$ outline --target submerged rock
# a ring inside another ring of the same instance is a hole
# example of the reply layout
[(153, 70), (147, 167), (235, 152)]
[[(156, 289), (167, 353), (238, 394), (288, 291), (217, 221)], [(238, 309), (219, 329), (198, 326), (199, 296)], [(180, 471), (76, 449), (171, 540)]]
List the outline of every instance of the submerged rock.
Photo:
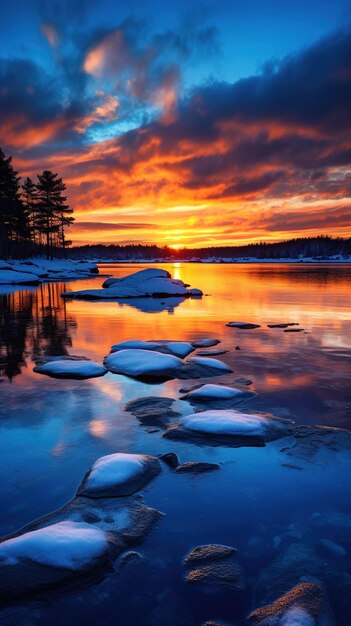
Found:
[(189, 566), (195, 565), (200, 563), (202, 564), (207, 563), (210, 561), (227, 558), (237, 552), (236, 548), (229, 546), (222, 545), (218, 544), (211, 544), (207, 545), (199, 546), (195, 548), (185, 557), (184, 561), (184, 565)]
[(117, 453), (102, 457), (96, 461), (92, 467), (85, 476), (81, 485), (78, 490), (77, 495), (93, 498), (99, 498), (131, 495), (143, 487), (154, 477), (161, 471), (160, 464), (157, 458), (145, 455)]
[(255, 585), (254, 593), (257, 603), (261, 604), (265, 604), (274, 600), (279, 596), (288, 592), (291, 588), (300, 583), (303, 578), (318, 578), (323, 576), (324, 566), (324, 559), (319, 556), (312, 546), (300, 541), (296, 541), (283, 547), (268, 566), (261, 570)]
[(57, 378), (84, 379), (103, 376), (107, 373), (107, 369), (101, 365), (85, 358), (79, 358), (75, 357), (71, 358), (59, 357), (52, 357), (34, 367), (33, 371), (50, 377)]
[(255, 610), (248, 617), (248, 622), (254, 626), (333, 626), (334, 622), (332, 618), (331, 611), (325, 594), (322, 588), (319, 584), (311, 582), (305, 582), (297, 585), (284, 595), (271, 604)]
[(231, 547), (218, 545), (210, 545), (206, 546), (201, 546), (191, 551), (184, 560), (185, 567), (192, 568), (186, 575), (186, 581), (193, 584), (198, 583), (213, 585), (226, 585), (236, 590), (243, 590), (245, 587), (243, 573), (236, 557), (236, 549)]
[(280, 451), (291, 457), (309, 462), (313, 462), (328, 450), (341, 452), (351, 450), (351, 432), (347, 430), (332, 427), (308, 425), (304, 426), (295, 426), (292, 439)]
[(295, 322), (291, 322), (289, 323), (282, 323), (272, 324), (268, 324), (267, 327), (272, 329), (277, 328), (284, 329), (293, 326), (297, 326), (300, 324)]
[(222, 355), (228, 352), (227, 350), (213, 349), (214, 350), (208, 349), (210, 350), (198, 350), (197, 355), (198, 356), (210, 357)]
[(212, 445), (220, 445), (241, 446), (250, 445), (257, 446), (264, 445), (266, 441), (271, 441), (286, 436), (291, 431), (292, 422), (273, 417), (267, 417), (262, 415), (250, 413), (243, 413), (236, 410), (209, 410), (182, 417), (179, 422), (171, 425), (166, 431), (163, 436), (168, 438), (193, 440), (199, 442), (206, 442)]
[(189, 474), (198, 475), (203, 473), (220, 469), (219, 465), (215, 463), (197, 462), (187, 462), (178, 466), (175, 470), (179, 473), (185, 473)]
[(284, 330), (284, 332), (289, 333), (297, 333), (302, 332), (305, 330), (302, 328), (288, 328)]
[(175, 400), (171, 398), (148, 396), (136, 399), (129, 402), (125, 405), (125, 410), (134, 416), (143, 424), (156, 424), (162, 426), (167, 425), (172, 418), (176, 418), (180, 416), (180, 413), (173, 410), (172, 406)]
[(254, 323), (250, 323), (246, 322), (234, 321), (236, 322), (230, 322), (225, 326), (241, 329), (253, 329), (258, 328), (261, 326), (259, 325)]

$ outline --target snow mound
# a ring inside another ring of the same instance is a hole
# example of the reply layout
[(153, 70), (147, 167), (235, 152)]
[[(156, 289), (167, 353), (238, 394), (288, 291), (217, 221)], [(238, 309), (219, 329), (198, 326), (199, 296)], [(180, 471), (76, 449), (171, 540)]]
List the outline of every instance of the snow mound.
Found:
[(208, 357), (193, 357), (188, 360), (188, 363), (198, 365), (204, 367), (222, 371), (225, 372), (232, 372), (232, 369), (226, 364), (220, 360)]
[(205, 439), (212, 443), (234, 443), (234, 445), (242, 445), (242, 443), (250, 445), (261, 445), (265, 442), (282, 437), (290, 433), (292, 423), (278, 418), (269, 418), (259, 414), (249, 413), (245, 413), (232, 409), (216, 409), (188, 415), (180, 419), (178, 423), (171, 425), (163, 435), (168, 438), (185, 439)]
[(95, 362), (83, 359), (82, 360), (60, 359), (55, 359), (36, 366), (33, 370), (34, 372), (57, 378), (68, 378), (83, 379), (97, 377), (105, 375), (107, 373), (107, 369), (101, 365)]
[[(181, 280), (172, 279), (169, 273), (165, 270), (153, 268), (149, 268), (118, 279), (109, 279), (103, 283), (103, 289), (89, 290), (85, 290), (73, 292), (67, 292), (62, 294), (63, 297), (90, 299), (116, 299), (148, 297), (167, 297), (171, 296), (190, 297), (192, 294)], [(197, 295), (202, 295), (199, 289)]]
[(0, 565), (14, 565), (25, 559), (29, 559), (34, 562), (53, 567), (64, 568), (72, 570), (82, 570), (94, 560), (102, 557), (109, 547), (107, 534), (98, 528), (94, 528), (87, 524), (65, 521), (35, 530), (4, 541), (0, 545)]
[(240, 396), (245, 395), (245, 392), (239, 389), (233, 388), (226, 386), (219, 385), (213, 384), (205, 384), (205, 385), (188, 393), (187, 398), (196, 399), (214, 399), (229, 400)]
[(170, 352), (174, 355), (179, 357), (180, 358), (184, 358), (194, 351), (194, 347), (188, 342), (183, 342), (179, 341), (177, 342), (173, 342), (165, 343), (164, 346)]
[(92, 497), (104, 497), (125, 496), (130, 495), (141, 488), (152, 478), (160, 472), (160, 462), (154, 457), (144, 455), (120, 453), (116, 453), (99, 458), (94, 464), (83, 480), (82, 484), (78, 491), (78, 495)]
[(253, 414), (246, 414), (233, 410), (211, 410), (200, 413), (193, 414), (183, 417), (179, 422), (183, 428), (196, 432), (200, 432), (208, 434), (231, 435), (236, 435), (263, 436), (265, 432), (265, 425), (266, 419), (259, 415)]
[(124, 349), (110, 354), (104, 359), (104, 364), (108, 370), (114, 373), (135, 377), (143, 377), (162, 378), (173, 377), (178, 369), (182, 367), (182, 361), (176, 356), (170, 355), (143, 349)]
[(16, 271), (11, 269), (0, 269), (0, 284), (15, 284), (34, 285), (39, 284), (40, 281), (38, 276), (32, 273)]
[(173, 341), (172, 342), (166, 341), (160, 341), (156, 342), (154, 341), (132, 340), (129, 340), (112, 345), (111, 349), (111, 353), (126, 349), (137, 349), (150, 350), (162, 352), (183, 358), (195, 350), (189, 342)]
[(159, 344), (155, 342), (150, 341), (138, 340), (125, 340), (127, 341), (120, 342), (111, 346), (111, 353), (113, 353), (121, 350), (130, 349), (157, 350)]

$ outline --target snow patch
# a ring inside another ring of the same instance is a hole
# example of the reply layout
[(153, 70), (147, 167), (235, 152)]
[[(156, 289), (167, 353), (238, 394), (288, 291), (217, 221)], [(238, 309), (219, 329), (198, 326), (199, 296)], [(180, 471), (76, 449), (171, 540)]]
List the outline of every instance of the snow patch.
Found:
[(242, 390), (225, 386), (218, 385), (212, 384), (206, 384), (201, 387), (190, 392), (187, 396), (188, 398), (201, 399), (216, 399), (229, 400), (234, 398), (246, 394)]
[(36, 366), (33, 371), (37, 373), (59, 378), (76, 378), (83, 379), (101, 376), (107, 373), (106, 368), (95, 362), (87, 360), (72, 360), (69, 359), (65, 360), (55, 360)]
[(216, 369), (225, 372), (232, 372), (231, 368), (226, 364), (220, 360), (208, 357), (191, 357), (187, 362), (191, 364), (194, 364), (213, 369)]
[(137, 377), (142, 376), (158, 377), (161, 378), (175, 372), (178, 368), (182, 366), (182, 362), (178, 357), (149, 350), (141, 349), (127, 349), (112, 353), (105, 358), (104, 363), (108, 370), (114, 373)]
[(244, 436), (264, 436), (266, 429), (266, 424), (267, 420), (261, 416), (256, 414), (247, 414), (234, 410), (210, 410), (190, 415), (184, 417), (179, 421), (179, 425), (187, 430), (211, 435)]
[(108, 538), (105, 532), (88, 524), (65, 521), (35, 530), (4, 541), (0, 545), (0, 563), (7, 565), (13, 565), (18, 563), (23, 559), (29, 559), (40, 564), (73, 570), (79, 570), (84, 568), (97, 558), (102, 557), (108, 548)]

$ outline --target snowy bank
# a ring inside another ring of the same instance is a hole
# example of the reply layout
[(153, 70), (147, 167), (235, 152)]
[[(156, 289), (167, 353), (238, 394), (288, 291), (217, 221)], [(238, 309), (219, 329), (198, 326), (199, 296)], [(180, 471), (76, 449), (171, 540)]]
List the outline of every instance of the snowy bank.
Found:
[(147, 297), (182, 297), (201, 296), (202, 292), (198, 289), (194, 290), (190, 289), (180, 280), (172, 279), (170, 274), (165, 270), (153, 268), (148, 268), (121, 278), (109, 278), (103, 284), (101, 289), (91, 289), (72, 292), (66, 292), (62, 294), (62, 297), (92, 300), (111, 300)]
[(22, 261), (0, 261), (0, 284), (12, 284), (35, 285), (45, 281), (58, 280), (66, 280), (89, 277), (93, 274), (98, 274), (98, 266), (94, 263), (80, 262), (64, 259), (56, 259), (50, 260), (42, 258), (35, 258)]

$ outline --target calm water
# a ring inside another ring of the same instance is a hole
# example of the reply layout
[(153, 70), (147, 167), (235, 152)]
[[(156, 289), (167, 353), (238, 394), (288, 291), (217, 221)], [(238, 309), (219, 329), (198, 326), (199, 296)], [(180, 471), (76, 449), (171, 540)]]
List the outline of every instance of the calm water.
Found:
[[(187, 340), (205, 337), (219, 338), (227, 353), (220, 357), (231, 365), (235, 373), (217, 380), (229, 383), (240, 377), (249, 378), (257, 395), (244, 405), (252, 411), (268, 411), (301, 423), (315, 423), (351, 429), (351, 266), (162, 264), (173, 276), (205, 291), (203, 299), (141, 301), (128, 303), (63, 301), (60, 292), (100, 286), (102, 277), (68, 283), (50, 283), (37, 288), (1, 289), (0, 410), (0, 535), (14, 531), (34, 519), (62, 506), (74, 495), (84, 473), (98, 457), (115, 451), (149, 453), (176, 451), (182, 461), (195, 460), (223, 461), (221, 471), (195, 479), (174, 474), (164, 466), (162, 475), (143, 491), (146, 503), (166, 513), (139, 550), (146, 558), (140, 565), (109, 576), (95, 587), (0, 612), (0, 624), (60, 626), (75, 623), (89, 626), (144, 625), (196, 626), (213, 617), (241, 625), (244, 616), (256, 606), (260, 579), (295, 540), (315, 554), (315, 576), (326, 584), (340, 625), (350, 624), (338, 597), (344, 584), (350, 593), (351, 568), (349, 560), (321, 549), (321, 539), (328, 539), (351, 550), (351, 461), (345, 454), (331, 453), (326, 463), (312, 463), (299, 472), (285, 466), (277, 443), (261, 449), (214, 448), (162, 439), (162, 433), (148, 434), (136, 419), (123, 411), (126, 401), (142, 396), (155, 395), (177, 397), (185, 381), (172, 381), (158, 385), (149, 385), (112, 374), (85, 381), (59, 381), (32, 373), (34, 360), (43, 355), (75, 354), (101, 361), (114, 343), (128, 339), (162, 339)], [(237, 546), (247, 581), (246, 592), (222, 591), (210, 594), (184, 583), (181, 559), (194, 546), (214, 542)], [(102, 265), (100, 272), (122, 276), (146, 265)], [(298, 322), (305, 332), (293, 333), (267, 328), (267, 323)], [(226, 322), (238, 320), (260, 323), (260, 329), (242, 331), (225, 327)], [(180, 401), (178, 408), (184, 413), (192, 412), (188, 404)], [(326, 521), (314, 528), (319, 515)], [(311, 571), (301, 569), (301, 576), (311, 576)]]

